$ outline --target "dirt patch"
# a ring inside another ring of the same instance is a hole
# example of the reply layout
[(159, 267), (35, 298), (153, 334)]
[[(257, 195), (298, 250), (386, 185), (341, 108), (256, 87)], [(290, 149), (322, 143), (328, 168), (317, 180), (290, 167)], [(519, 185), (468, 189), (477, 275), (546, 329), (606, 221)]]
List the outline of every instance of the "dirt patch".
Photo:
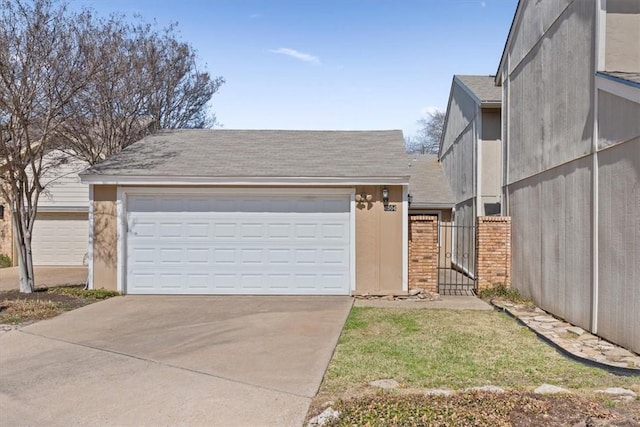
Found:
[(334, 402), (325, 402), (321, 406), (316, 399), (313, 416), (319, 413), (326, 407), (331, 406), (340, 412), (340, 419), (329, 422), (328, 426), (456, 426), (479, 425), (506, 426), (532, 426), (549, 427), (573, 425), (588, 426), (640, 426), (640, 401), (622, 402), (604, 401), (589, 397), (573, 395), (538, 395), (521, 391), (512, 391), (503, 393), (471, 392), (456, 393), (450, 396), (426, 396), (422, 394), (410, 394), (390, 392), (382, 393), (378, 392), (338, 400)]

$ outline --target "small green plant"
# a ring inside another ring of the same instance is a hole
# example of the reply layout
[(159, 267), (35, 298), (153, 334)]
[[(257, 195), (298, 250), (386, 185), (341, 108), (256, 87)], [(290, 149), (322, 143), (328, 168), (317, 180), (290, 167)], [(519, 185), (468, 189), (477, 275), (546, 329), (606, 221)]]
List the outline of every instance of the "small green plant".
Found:
[(0, 253), (0, 268), (2, 268), (11, 267), (12, 265), (11, 258), (7, 255)]
[(22, 323), (22, 318), (19, 316), (15, 315), (7, 318), (8, 323), (16, 325)]
[(117, 291), (107, 290), (102, 288), (98, 289), (92, 289), (88, 290), (80, 287), (60, 287), (48, 289), (49, 291), (55, 293), (75, 296), (84, 298), (101, 299), (105, 299), (121, 295)]
[(524, 304), (532, 304), (531, 300), (523, 296), (515, 289), (507, 286), (501, 283), (495, 284), (489, 288), (483, 289), (478, 292), (478, 296), (483, 299), (487, 299), (500, 298), (508, 300), (515, 303)]

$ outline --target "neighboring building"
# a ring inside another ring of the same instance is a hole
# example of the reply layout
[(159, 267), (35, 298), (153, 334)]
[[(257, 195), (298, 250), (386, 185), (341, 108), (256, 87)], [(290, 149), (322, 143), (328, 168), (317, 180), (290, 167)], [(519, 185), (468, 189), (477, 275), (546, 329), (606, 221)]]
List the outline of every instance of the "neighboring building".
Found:
[[(454, 221), (458, 234), (454, 241), (464, 242), (469, 252), (469, 259), (475, 259), (475, 235), (473, 227), (478, 216), (501, 214), (501, 184), (500, 180), (502, 164), (501, 155), (501, 88), (497, 87), (492, 76), (477, 76), (455, 75), (452, 82), (439, 153), (440, 162), (451, 187), (455, 204), (454, 209)], [(472, 261), (457, 266), (473, 276), (475, 265)]]
[(452, 229), (451, 225), (454, 202), (454, 198), (437, 155), (408, 154), (407, 158), (410, 169), (409, 196), (409, 215), (427, 215), (438, 216), (438, 268), (446, 269), (448, 259), (447, 252), (451, 252), (452, 240)]
[[(88, 208), (89, 202), (88, 185), (80, 183), (78, 173), (87, 168), (87, 163), (65, 157), (58, 150), (45, 155), (44, 163), (57, 164), (45, 173), (41, 180), (45, 188), (38, 201), (38, 213), (34, 224), (32, 240), (33, 265), (63, 266), (84, 265), (88, 248)], [(11, 257), (15, 266), (18, 262), (15, 244), (12, 238), (12, 228), (10, 208), (4, 199), (0, 201), (4, 208), (4, 219), (0, 219), (0, 252)]]
[(506, 165), (503, 175), (503, 190), (507, 203), (506, 213), (512, 217), (512, 283), (521, 292), (532, 299), (543, 309), (636, 352), (640, 351), (640, 124), (640, 2), (636, 0), (556, 0), (550, 1), (519, 1), (495, 81), (503, 90), (503, 151)]
[(13, 239), (12, 220), (10, 207), (0, 194), (0, 254), (7, 256), (13, 261), (14, 255)]
[(409, 171), (404, 151), (404, 140), (401, 131), (351, 131), (175, 130), (162, 132), (146, 138), (81, 174), (82, 181), (90, 186), (90, 215), (89, 287), (117, 290), (129, 294), (323, 294), (347, 295), (357, 293), (385, 294), (406, 292), (408, 288), (408, 197)]
[(454, 201), (452, 193), (440, 163), (435, 155), (408, 154), (407, 159), (409, 166), (410, 179), (409, 184), (409, 196), (410, 200), (409, 211), (409, 215), (433, 215), (438, 216), (439, 221), (447, 222), (451, 221), (452, 209), (454, 205)]

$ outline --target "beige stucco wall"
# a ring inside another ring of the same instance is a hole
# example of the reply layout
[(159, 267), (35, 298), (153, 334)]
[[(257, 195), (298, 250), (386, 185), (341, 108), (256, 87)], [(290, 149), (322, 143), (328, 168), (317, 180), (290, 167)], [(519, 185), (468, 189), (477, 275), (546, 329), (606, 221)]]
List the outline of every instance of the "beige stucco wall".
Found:
[(402, 226), (403, 211), (402, 206), (402, 186), (389, 186), (389, 204), (397, 205), (397, 211), (393, 212), (384, 211), (384, 206), (381, 199), (382, 187), (378, 186), (357, 186), (355, 192), (360, 193), (364, 192), (373, 196), (372, 202), (356, 205), (356, 293), (397, 293), (402, 292), (402, 255), (403, 251)]
[(116, 186), (94, 186), (94, 193), (93, 206), (94, 212), (93, 249), (93, 284), (94, 288), (102, 288), (116, 290), (117, 286), (117, 213), (116, 206), (117, 190)]
[(608, 0), (606, 5), (607, 9), (606, 22), (605, 61), (605, 71), (611, 71), (636, 72), (640, 69), (640, 2), (637, 0)]
[[(382, 200), (382, 186), (363, 186), (355, 188), (358, 193), (366, 192), (374, 197), (371, 203), (363, 204), (356, 208), (356, 292), (397, 293), (402, 292), (403, 264), (402, 260), (403, 248), (402, 233), (403, 215), (401, 186), (389, 186), (390, 198), (389, 203), (397, 206), (397, 212), (385, 212)], [(117, 235), (116, 204), (117, 190), (115, 186), (95, 186), (93, 207), (94, 211), (94, 288), (117, 289)]]

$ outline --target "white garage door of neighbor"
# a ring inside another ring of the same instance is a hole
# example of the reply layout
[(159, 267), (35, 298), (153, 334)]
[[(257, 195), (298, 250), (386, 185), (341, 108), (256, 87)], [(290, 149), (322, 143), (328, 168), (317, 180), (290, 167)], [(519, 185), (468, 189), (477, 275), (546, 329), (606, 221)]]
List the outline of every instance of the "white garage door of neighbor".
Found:
[(348, 295), (350, 291), (350, 196), (263, 196), (131, 195), (127, 197), (126, 292), (132, 294), (225, 294), (280, 295)]
[(88, 249), (88, 216), (87, 212), (59, 213), (40, 212), (37, 216), (34, 226), (32, 241), (33, 261), (34, 265), (62, 265), (66, 266), (77, 265), (82, 265)]

